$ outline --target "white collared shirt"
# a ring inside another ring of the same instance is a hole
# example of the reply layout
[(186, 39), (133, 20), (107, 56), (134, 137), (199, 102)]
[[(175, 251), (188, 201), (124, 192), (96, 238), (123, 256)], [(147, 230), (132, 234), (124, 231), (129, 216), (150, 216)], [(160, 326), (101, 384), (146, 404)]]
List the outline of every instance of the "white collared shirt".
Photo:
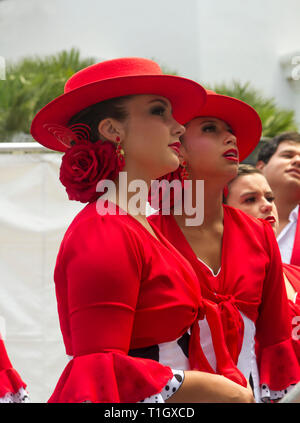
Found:
[(291, 212), (289, 216), (289, 222), (282, 230), (277, 238), (278, 245), (281, 253), (282, 262), (285, 263), (290, 264), (292, 253), (296, 232), (297, 222), (299, 211), (299, 205), (297, 205)]

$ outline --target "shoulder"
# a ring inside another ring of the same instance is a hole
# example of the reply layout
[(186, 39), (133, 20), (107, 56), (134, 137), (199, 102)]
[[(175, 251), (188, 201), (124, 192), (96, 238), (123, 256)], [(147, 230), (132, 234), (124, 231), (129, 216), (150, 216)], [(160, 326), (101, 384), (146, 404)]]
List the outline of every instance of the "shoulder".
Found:
[(239, 233), (243, 233), (245, 237), (249, 240), (249, 235), (253, 242), (261, 244), (262, 247), (268, 251), (273, 250), (278, 248), (276, 238), (272, 227), (270, 223), (262, 219), (256, 218), (247, 214), (240, 210), (230, 206), (224, 205), (224, 218), (226, 215), (227, 222), (231, 229), (234, 227)]
[(265, 231), (265, 228), (270, 226), (270, 224), (262, 219), (256, 218), (247, 214), (241, 210), (235, 208), (227, 205), (223, 205), (224, 210), (224, 214), (226, 215), (228, 219), (233, 221), (240, 225), (245, 225), (245, 230), (250, 229), (252, 229), (260, 231)]
[(161, 215), (160, 211), (155, 211), (157, 212), (150, 214), (152, 215), (147, 216), (147, 220), (152, 223), (157, 224), (162, 221), (163, 216)]
[(148, 221), (149, 221), (150, 225), (154, 226), (159, 230), (165, 235), (176, 230), (176, 226), (177, 226), (173, 215), (172, 214), (162, 215), (159, 211), (147, 217)]
[(106, 214), (100, 213), (97, 205), (97, 201), (89, 204), (81, 211), (76, 216), (68, 228), (65, 234), (61, 245), (61, 249), (75, 249), (79, 245), (81, 250), (85, 248), (88, 249), (94, 248), (101, 249), (109, 247), (118, 250), (121, 245), (125, 245), (137, 248), (142, 248), (144, 234), (135, 219), (126, 214), (120, 214), (118, 209), (116, 209), (114, 205), (110, 204), (106, 210)]
[(284, 273), (287, 277), (289, 281), (297, 292), (300, 292), (300, 267), (298, 266), (285, 263), (282, 263)]

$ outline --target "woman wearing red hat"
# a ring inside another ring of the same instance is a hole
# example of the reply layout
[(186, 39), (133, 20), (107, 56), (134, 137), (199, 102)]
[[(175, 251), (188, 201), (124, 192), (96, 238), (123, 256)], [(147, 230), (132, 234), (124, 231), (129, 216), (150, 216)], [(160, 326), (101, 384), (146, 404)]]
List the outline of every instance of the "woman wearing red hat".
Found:
[[(239, 210), (222, 204), (223, 193), (227, 183), (236, 176), (239, 161), (244, 160), (256, 146), (259, 141), (261, 133), (261, 121), (254, 109), (239, 100), (207, 91), (207, 101), (200, 114), (186, 124), (186, 132), (181, 138), (181, 170), (167, 176), (168, 180), (177, 179), (189, 179), (191, 183), (187, 190), (183, 190), (183, 199), (190, 197), (195, 201), (197, 197), (196, 180), (204, 180), (204, 219), (202, 224), (191, 226), (190, 217), (184, 210), (181, 214), (174, 211), (168, 215), (161, 212), (149, 217), (149, 222), (160, 231), (185, 257), (193, 267), (197, 274), (202, 295), (216, 305), (223, 324), (226, 342), (234, 361), (253, 386), (256, 401), (278, 399), (288, 390), (290, 385), (297, 383), (300, 378), (299, 366), (291, 342), (290, 322), (288, 318), (288, 303), (282, 276), (280, 255), (274, 234), (268, 223), (255, 220)], [(200, 333), (207, 332), (207, 339), (201, 338), (212, 368), (216, 366), (211, 338), (204, 318), (200, 325)], [(182, 191), (179, 197), (175, 195), (173, 200), (176, 204), (181, 199)], [(153, 192), (151, 201), (158, 196), (158, 192)]]
[[(273, 229), (275, 236), (278, 228), (279, 223), (277, 209), (274, 200), (274, 196), (267, 180), (260, 170), (250, 165), (240, 164), (237, 175), (228, 185), (228, 195), (226, 199), (226, 204), (233, 207), (237, 208), (254, 217), (266, 220), (270, 223)], [(300, 298), (299, 294), (300, 288), (300, 267), (298, 266), (283, 263), (283, 275), (285, 280), (285, 284), (290, 307), (290, 313), (292, 325), (292, 335), (293, 345), (300, 365)]]
[[(147, 222), (144, 206), (131, 215), (129, 206), (135, 199), (129, 184), (137, 182), (148, 190), (150, 181), (176, 169), (179, 164), (179, 137), (185, 132), (182, 123), (193, 118), (204, 103), (206, 95), (202, 87), (194, 82), (180, 77), (164, 75), (157, 64), (147, 59), (126, 58), (103, 62), (82, 70), (69, 79), (65, 87), (65, 93), (44, 107), (34, 119), (31, 130), (34, 138), (49, 148), (64, 152), (59, 178), (65, 186), (70, 199), (89, 203), (74, 219), (64, 236), (56, 262), (55, 281), (60, 324), (67, 353), (71, 358), (59, 380), (49, 402), (162, 402), (166, 401), (193, 402), (252, 402), (253, 398), (246, 386), (246, 380), (234, 364), (224, 343), (218, 341), (218, 374), (208, 374), (209, 368), (200, 344), (198, 320), (204, 317), (206, 310), (203, 303), (197, 278), (191, 266), (163, 236)], [(215, 332), (218, 339), (223, 336), (220, 323)], [(169, 353), (175, 349), (179, 353), (175, 356)]]
[(3, 339), (0, 332), (0, 403), (22, 403), (29, 402), (29, 398), (26, 389), (26, 385), (23, 381), (18, 373), (13, 367), (7, 353)]

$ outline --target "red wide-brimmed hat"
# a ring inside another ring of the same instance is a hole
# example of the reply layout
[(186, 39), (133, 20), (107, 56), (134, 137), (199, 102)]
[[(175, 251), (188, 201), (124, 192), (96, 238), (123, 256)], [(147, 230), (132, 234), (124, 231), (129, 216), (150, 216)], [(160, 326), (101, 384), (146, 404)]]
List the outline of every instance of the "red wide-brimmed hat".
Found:
[(34, 139), (43, 145), (51, 149), (64, 152), (68, 149), (67, 143), (62, 143), (59, 133), (59, 127), (66, 127), (70, 119), (79, 112), (87, 107), (102, 101), (122, 96), (142, 94), (150, 94), (162, 96), (168, 99), (171, 103), (174, 117), (179, 123), (183, 124), (197, 116), (205, 103), (206, 93), (203, 87), (194, 81), (182, 77), (163, 74), (158, 64), (151, 60), (142, 58), (119, 58), (94, 64), (74, 74), (66, 83), (63, 94), (49, 103), (36, 114), (31, 126), (31, 133)]
[(261, 120), (256, 110), (244, 102), (235, 98), (218, 94), (210, 90), (206, 90), (207, 95), (205, 104), (198, 116), (205, 116), (218, 118), (226, 122), (232, 129), (237, 139), (237, 146), (239, 150), (239, 160), (242, 161), (253, 151), (261, 139), (262, 127)]

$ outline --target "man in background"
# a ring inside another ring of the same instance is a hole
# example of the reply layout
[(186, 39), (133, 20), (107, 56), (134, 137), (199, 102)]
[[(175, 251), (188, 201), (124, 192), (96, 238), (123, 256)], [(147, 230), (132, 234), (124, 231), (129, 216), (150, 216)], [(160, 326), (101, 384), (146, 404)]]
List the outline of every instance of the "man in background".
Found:
[(275, 195), (275, 203), (277, 207), (279, 218), (279, 226), (277, 235), (277, 239), (283, 262), (300, 266), (300, 219), (299, 215), (300, 193), (300, 134), (296, 132), (285, 132), (273, 138), (271, 141), (264, 144), (259, 153), (256, 167), (259, 168), (267, 179)]

